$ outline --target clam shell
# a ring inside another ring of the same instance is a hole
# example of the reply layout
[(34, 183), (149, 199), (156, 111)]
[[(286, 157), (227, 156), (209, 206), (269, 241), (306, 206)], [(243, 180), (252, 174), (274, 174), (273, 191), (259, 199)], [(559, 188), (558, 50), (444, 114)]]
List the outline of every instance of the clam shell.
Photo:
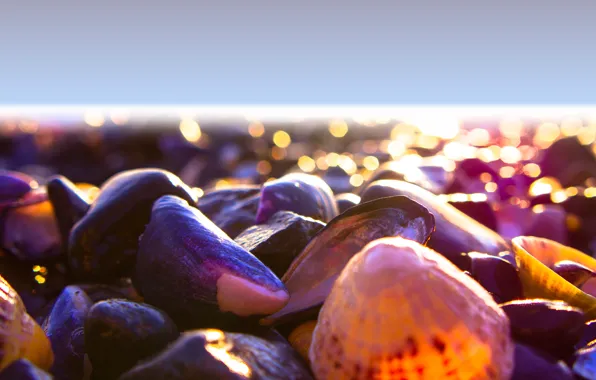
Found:
[(434, 218), (424, 207), (406, 197), (394, 196), (359, 204), (341, 214), (326, 225), (309, 243), (293, 262), (282, 278), (290, 294), (290, 301), (282, 310), (262, 320), (263, 324), (280, 323), (300, 314), (311, 314), (316, 312), (327, 296), (335, 280), (349, 260), (368, 243), (379, 238), (390, 236), (400, 236), (426, 244), (434, 228)]
[(355, 206), (359, 204), (361, 200), (359, 196), (355, 194), (351, 193), (342, 193), (335, 196), (336, 201), (339, 212), (342, 213), (348, 209)]
[(309, 353), (312, 369), (317, 379), (365, 379), (374, 378), (397, 379), (509, 379), (513, 369), (514, 344), (510, 337), (509, 322), (505, 314), (485, 290), (441, 255), (415, 242), (400, 238), (383, 238), (369, 244), (349, 262), (337, 280), (320, 313)]
[(553, 300), (561, 300), (584, 311), (587, 320), (596, 318), (596, 298), (581, 290), (556, 273), (551, 269), (555, 263), (564, 260), (570, 260), (578, 263), (592, 270), (596, 270), (596, 259), (572, 248), (548, 239), (533, 237), (522, 236), (512, 239), (513, 249), (519, 269), (520, 278), (523, 285), (524, 297), (529, 298), (541, 298)]
[(2, 345), (0, 347), (0, 371), (16, 360), (23, 358), (27, 359), (40, 368), (47, 371), (53, 364), (54, 358), (50, 342), (41, 328), (31, 317), (26, 311), (24, 306), (20, 297), (11, 286), (4, 278), (0, 277), (0, 341)]
[(363, 202), (391, 195), (399, 195), (406, 196), (419, 203), (426, 208), (435, 216), (436, 230), (428, 243), (429, 247), (449, 258), (456, 256), (462, 253), (476, 251), (496, 255), (501, 252), (509, 249), (507, 242), (496, 233), (440, 199), (439, 197), (420, 187), (403, 181), (393, 180), (382, 180), (372, 183), (361, 195)]
[(73, 226), (83, 217), (90, 207), (90, 201), (86, 193), (78, 188), (77, 186), (65, 177), (61, 176), (53, 176), (46, 184), (47, 191), (49, 199), (52, 204), (64, 245), (68, 245), (68, 237)]

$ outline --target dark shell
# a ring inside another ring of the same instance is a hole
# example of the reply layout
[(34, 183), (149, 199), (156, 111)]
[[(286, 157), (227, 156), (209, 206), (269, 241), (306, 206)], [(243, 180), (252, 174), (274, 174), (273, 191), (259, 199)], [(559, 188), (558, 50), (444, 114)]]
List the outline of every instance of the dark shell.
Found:
[(500, 257), (474, 252), (468, 254), (471, 260), (470, 272), (473, 278), (485, 288), (493, 297), (497, 303), (502, 303), (523, 298), (523, 287), (517, 269), (506, 260)]
[(313, 378), (308, 369), (289, 344), (274, 343), (251, 335), (223, 332), (219, 330), (210, 329), (186, 332), (175, 342), (159, 355), (146, 362), (139, 365), (123, 375), (119, 380), (140, 380), (167, 379), (178, 380), (205, 379), (237, 380), (246, 379), (263, 380), (268, 379), (309, 380)]
[(206, 192), (198, 201), (198, 209), (206, 216), (210, 219), (225, 210), (241, 202), (258, 195), (260, 191), (260, 186), (256, 185), (244, 185), (242, 186), (236, 186), (228, 188), (211, 190)]
[(529, 212), (531, 221), (522, 235), (527, 236), (541, 237), (556, 241), (567, 246), (569, 240), (566, 221), (568, 216), (565, 210), (559, 205), (544, 205), (540, 211), (532, 208)]
[(215, 225), (227, 234), (230, 238), (234, 239), (241, 233), (245, 230), (255, 225), (255, 213), (248, 212), (244, 211), (232, 211), (228, 213), (223, 213), (216, 216), (212, 221)]
[(164, 196), (155, 202), (150, 221), (140, 241), (136, 271), (133, 283), (147, 302), (166, 311), (179, 325), (201, 327), (217, 322), (222, 323), (229, 317), (257, 315), (267, 315), (280, 309), (287, 302), (288, 294), (283, 284), (274, 273), (255, 257), (232, 240), (197, 209), (189, 206), (185, 200), (172, 196)]
[(8, 171), (0, 170), (0, 204), (7, 202), (11, 202), (22, 197), (33, 189), (32, 184), (37, 185), (33, 178), (21, 173)]
[(139, 295), (129, 279), (121, 279), (117, 282), (108, 284), (77, 284), (80, 288), (84, 290), (91, 300), (95, 303), (109, 299), (115, 298), (120, 299), (125, 299), (137, 302), (143, 302), (142, 297)]
[(53, 378), (50, 374), (37, 367), (27, 359), (21, 359), (14, 361), (8, 366), (0, 372), (0, 380), (52, 380)]
[(54, 363), (51, 369), (51, 373), (59, 379), (65, 379), (79, 380), (83, 377), (84, 371), (84, 359), (85, 353), (84, 328), (85, 318), (92, 304), (92, 302), (83, 290), (75, 286), (67, 286), (60, 295), (54, 305), (50, 314), (46, 319), (42, 327), (49, 339), (51, 343), (54, 356)]
[(294, 261), (282, 278), (290, 294), (290, 301), (283, 309), (263, 320), (264, 324), (278, 323), (296, 318), (297, 314), (312, 317), (312, 312), (316, 313), (329, 293), (335, 280), (350, 259), (367, 244), (374, 240), (385, 237), (398, 236), (425, 244), (434, 230), (434, 218), (424, 207), (406, 197), (394, 196), (363, 203), (344, 212), (334, 219), (314, 237)]
[(574, 378), (572, 373), (568, 366), (562, 361), (558, 361), (527, 345), (516, 343), (514, 354), (514, 370), (510, 380), (529, 380), (533, 379), (548, 380), (573, 380)]
[(544, 151), (539, 164), (544, 176), (551, 176), (557, 178), (564, 187), (582, 185), (587, 178), (596, 177), (596, 159), (591, 151), (589, 146), (582, 145), (576, 137), (567, 137), (556, 141)]
[(159, 352), (170, 343), (178, 338), (179, 334), (176, 325), (164, 312), (146, 304), (142, 304), (120, 299), (114, 299), (97, 303), (90, 310), (85, 323), (85, 346), (93, 367), (93, 378), (110, 379), (115, 379), (123, 373), (136, 365), (139, 361)]
[(497, 232), (497, 218), (488, 200), (478, 201), (467, 200), (459, 202), (451, 200), (447, 203), (463, 213), (492, 230)]
[(83, 217), (90, 207), (90, 202), (86, 194), (77, 188), (75, 184), (65, 177), (61, 176), (54, 176), (47, 181), (46, 186), (49, 199), (52, 204), (62, 239), (63, 245), (67, 247), (70, 231), (75, 224)]
[(587, 346), (596, 340), (596, 320), (592, 320), (594, 321), (590, 321), (586, 322), (582, 335), (579, 341), (576, 345), (577, 349), (583, 348)]
[(581, 288), (586, 282), (592, 278), (596, 277), (596, 273), (590, 269), (580, 264), (573, 261), (567, 260), (563, 260), (555, 263), (552, 269), (556, 273), (575, 286), (581, 289)]
[(526, 344), (544, 351), (558, 359), (565, 359), (574, 353), (574, 347), (582, 336), (585, 318), (582, 311), (561, 301), (552, 301), (535, 299), (533, 300), (513, 301), (501, 305), (502, 309), (509, 318), (511, 326), (511, 333), (516, 342)]
[(266, 183), (262, 186), (259, 207), (256, 218), (256, 224), (263, 224), (275, 213), (282, 210), (295, 212), (295, 213), (325, 222), (328, 222), (339, 214), (333, 192), (329, 186), (320, 178), (316, 176), (303, 173), (291, 173), (280, 178)]
[(338, 209), (340, 213), (342, 213), (348, 209), (355, 206), (359, 204), (361, 200), (359, 196), (355, 194), (351, 193), (343, 193), (336, 196), (335, 197)]
[(87, 213), (71, 230), (68, 249), (69, 263), (74, 275), (86, 278), (113, 278), (128, 274), (134, 266), (139, 238), (148, 222), (153, 202), (160, 197), (167, 194), (179, 196), (194, 205), (197, 199), (196, 194), (175, 175), (167, 171), (156, 169), (139, 169), (122, 172), (112, 177), (104, 183), (98, 196)]
[(572, 368), (577, 377), (584, 379), (596, 379), (596, 346), (589, 346), (577, 351), (575, 354), (575, 360)]
[(435, 195), (415, 185), (406, 182), (394, 180), (383, 180), (372, 183), (362, 194), (362, 202), (394, 195), (406, 196), (419, 203), (430, 211), (435, 216), (436, 230), (431, 237), (428, 246), (449, 259), (466, 252), (483, 252), (496, 255), (501, 252), (509, 249), (508, 244), (496, 233), (440, 199)]
[(0, 229), (1, 246), (8, 252), (21, 260), (31, 262), (42, 262), (58, 258), (62, 253), (62, 244), (59, 229), (55, 218), (53, 206), (48, 199), (45, 188), (41, 188), (26, 194), (26, 195), (2, 210)]
[(234, 239), (239, 245), (254, 255), (266, 265), (279, 277), (283, 276), (294, 259), (308, 243), (315, 234), (326, 225), (322, 222), (287, 211), (279, 211), (270, 218), (266, 224), (257, 225), (249, 228)]

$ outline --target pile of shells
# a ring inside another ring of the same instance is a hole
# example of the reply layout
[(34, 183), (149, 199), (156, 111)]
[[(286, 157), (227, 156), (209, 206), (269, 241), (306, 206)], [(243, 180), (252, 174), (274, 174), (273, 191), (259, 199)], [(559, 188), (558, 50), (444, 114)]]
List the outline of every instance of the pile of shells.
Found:
[(0, 379), (132, 380), (137, 379), (488, 379), (596, 379), (596, 259), (559, 241), (525, 234), (540, 225), (555, 231), (561, 214), (521, 216), (515, 228), (508, 223), (517, 216), (490, 207), (485, 198), (462, 201), (445, 198), (446, 189), (473, 187), (474, 164), (460, 162), (454, 172), (420, 163), (418, 176), (410, 177), (383, 164), (358, 189), (340, 194), (330, 186), (332, 175), (322, 176), (289, 170), (278, 178), (258, 184), (241, 184), (198, 189), (165, 169), (149, 168), (120, 171), (101, 184), (75, 183), (61, 175), (40, 179), (15, 171), (0, 171), (0, 329)]

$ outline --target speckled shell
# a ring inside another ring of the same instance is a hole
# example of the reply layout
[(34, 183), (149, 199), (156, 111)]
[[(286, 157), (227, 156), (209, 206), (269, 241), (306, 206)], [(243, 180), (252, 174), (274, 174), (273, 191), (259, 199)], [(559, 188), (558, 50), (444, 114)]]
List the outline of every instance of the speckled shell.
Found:
[(21, 298), (5, 279), (0, 276), (0, 370), (4, 369), (12, 362), (21, 358), (26, 358), (38, 367), (44, 370), (48, 370), (53, 363), (54, 358), (50, 342), (41, 328), (31, 317), (26, 311)]
[(313, 371), (317, 379), (423, 379), (434, 380), (450, 378), (455, 379), (509, 379), (513, 368), (514, 344), (511, 339), (508, 319), (489, 294), (481, 286), (439, 254), (415, 242), (400, 238), (383, 238), (369, 244), (349, 262), (336, 282), (320, 313), (309, 354)]

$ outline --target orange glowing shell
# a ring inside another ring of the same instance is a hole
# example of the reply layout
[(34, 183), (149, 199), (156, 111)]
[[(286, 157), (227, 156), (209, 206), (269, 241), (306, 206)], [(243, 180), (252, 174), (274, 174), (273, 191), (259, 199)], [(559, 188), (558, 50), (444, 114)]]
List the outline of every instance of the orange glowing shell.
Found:
[(26, 311), (23, 303), (20, 297), (17, 293), (5, 279), (0, 276), (0, 340), (1, 344), (0, 349), (0, 371), (16, 360), (23, 358), (27, 359), (40, 368), (44, 370), (49, 370), (53, 363), (54, 358), (51, 346), (49, 340), (41, 328), (31, 317)]
[(351, 259), (338, 278), (319, 315), (309, 353), (312, 369), (317, 379), (401, 379), (434, 380), (447, 378), (458, 379), (509, 379), (513, 368), (514, 343), (511, 339), (508, 318), (485, 289), (439, 254), (415, 242), (400, 238), (383, 238), (370, 243)]

